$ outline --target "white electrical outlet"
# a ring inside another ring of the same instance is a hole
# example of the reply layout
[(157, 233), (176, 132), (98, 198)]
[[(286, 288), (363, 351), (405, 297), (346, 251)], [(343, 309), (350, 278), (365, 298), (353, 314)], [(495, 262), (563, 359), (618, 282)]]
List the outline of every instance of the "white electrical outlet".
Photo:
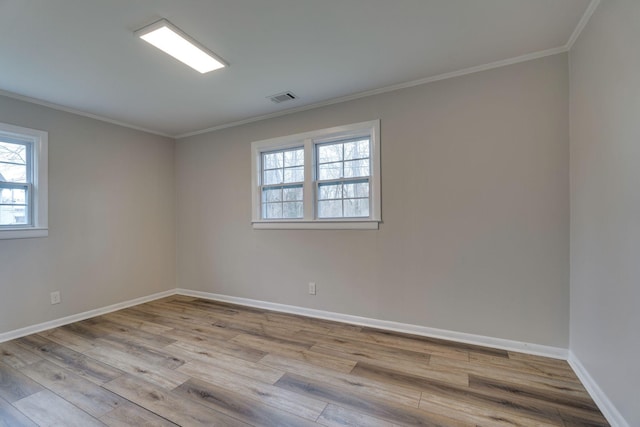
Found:
[(308, 291), (310, 295), (316, 295), (316, 283), (314, 282), (309, 282), (308, 287)]
[(59, 304), (61, 301), (60, 291), (54, 291), (56, 292), (51, 292), (50, 296), (51, 302), (51, 304)]

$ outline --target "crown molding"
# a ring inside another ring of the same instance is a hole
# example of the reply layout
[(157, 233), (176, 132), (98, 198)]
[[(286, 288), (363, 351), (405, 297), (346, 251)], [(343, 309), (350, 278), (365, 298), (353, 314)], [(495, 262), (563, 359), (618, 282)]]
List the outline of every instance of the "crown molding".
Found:
[(177, 140), (189, 137), (264, 120), (283, 116), (366, 97), (438, 81), (493, 69), (570, 51), (576, 41), (600, 3), (601, 0), (591, 0), (573, 32), (565, 45), (558, 47), (519, 56), (437, 75), (381, 88), (332, 99), (309, 105), (290, 109), (246, 119), (223, 124), (196, 131), (186, 133), (174, 136)]
[(468, 68), (411, 81), (388, 86), (341, 97), (331, 99), (308, 105), (280, 111), (237, 121), (227, 123), (188, 133), (181, 134), (175, 136), (176, 140), (255, 122), (283, 116), (358, 99), (417, 86), (438, 81), (462, 76), (528, 61), (567, 52), (566, 46), (562, 46), (555, 48), (544, 50)]
[(102, 116), (86, 112), (35, 98), (3, 90), (0, 89), (0, 95), (10, 98), (31, 103), (53, 109), (89, 118), (108, 123), (127, 128), (173, 139), (175, 136), (142, 127), (137, 126), (124, 122), (112, 119)]
[(591, 0), (591, 1), (577, 25), (570, 37), (565, 46), (567, 51), (571, 50), (574, 44), (588, 23), (591, 17), (597, 8), (600, 3), (600, 0)]

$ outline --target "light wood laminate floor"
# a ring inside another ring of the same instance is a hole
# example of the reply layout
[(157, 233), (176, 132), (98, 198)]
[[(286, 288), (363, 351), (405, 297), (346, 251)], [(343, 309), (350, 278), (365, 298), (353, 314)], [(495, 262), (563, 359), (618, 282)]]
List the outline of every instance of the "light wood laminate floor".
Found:
[(390, 426), (399, 425), (448, 426), (604, 426), (608, 424), (567, 363), (563, 361), (476, 346), (390, 332), (180, 296), (174, 296), (0, 344), (0, 426), (202, 426)]

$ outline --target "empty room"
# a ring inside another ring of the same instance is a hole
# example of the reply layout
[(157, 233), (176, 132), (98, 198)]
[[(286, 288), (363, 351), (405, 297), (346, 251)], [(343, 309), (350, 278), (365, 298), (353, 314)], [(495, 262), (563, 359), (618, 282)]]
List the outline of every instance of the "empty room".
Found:
[(0, 426), (640, 426), (640, 269), (637, 255), (640, 251), (640, 3), (636, 0), (108, 0), (0, 0)]

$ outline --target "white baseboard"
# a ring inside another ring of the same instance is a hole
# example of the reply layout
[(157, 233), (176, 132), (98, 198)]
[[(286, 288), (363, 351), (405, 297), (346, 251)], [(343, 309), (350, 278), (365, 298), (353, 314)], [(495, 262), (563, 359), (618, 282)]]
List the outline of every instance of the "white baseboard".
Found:
[(195, 297), (293, 314), (392, 331), (471, 344), (565, 360), (569, 357), (566, 349), (485, 336), (427, 327), (423, 326), (376, 319), (276, 303), (178, 288), (88, 311), (3, 333), (0, 333), (0, 343), (64, 325), (94, 317), (176, 294)]
[(569, 350), (568, 362), (596, 404), (612, 427), (628, 427), (630, 426), (599, 386), (595, 380), (593, 379), (584, 366), (573, 352)]
[(565, 360), (569, 357), (567, 349), (547, 346), (466, 333), (439, 329), (416, 325), (350, 315), (320, 310), (237, 297), (178, 288), (176, 292), (177, 294), (253, 307), (316, 318), (335, 321), (386, 330), (477, 345)]
[(165, 291), (142, 297), (118, 303), (104, 307), (76, 314), (46, 322), (3, 333), (0, 333), (0, 343), (25, 336), (68, 324), (116, 311), (158, 299), (176, 294), (176, 289), (172, 289)]
[(176, 294), (235, 304), (281, 312), (369, 327), (398, 332), (471, 344), (565, 360), (569, 363), (601, 411), (613, 427), (629, 427), (629, 425), (588, 372), (574, 353), (562, 348), (548, 346), (441, 329), (332, 312), (251, 299), (177, 288), (165, 291), (50, 321), (3, 333), (0, 333), (0, 343), (71, 323), (102, 315)]

